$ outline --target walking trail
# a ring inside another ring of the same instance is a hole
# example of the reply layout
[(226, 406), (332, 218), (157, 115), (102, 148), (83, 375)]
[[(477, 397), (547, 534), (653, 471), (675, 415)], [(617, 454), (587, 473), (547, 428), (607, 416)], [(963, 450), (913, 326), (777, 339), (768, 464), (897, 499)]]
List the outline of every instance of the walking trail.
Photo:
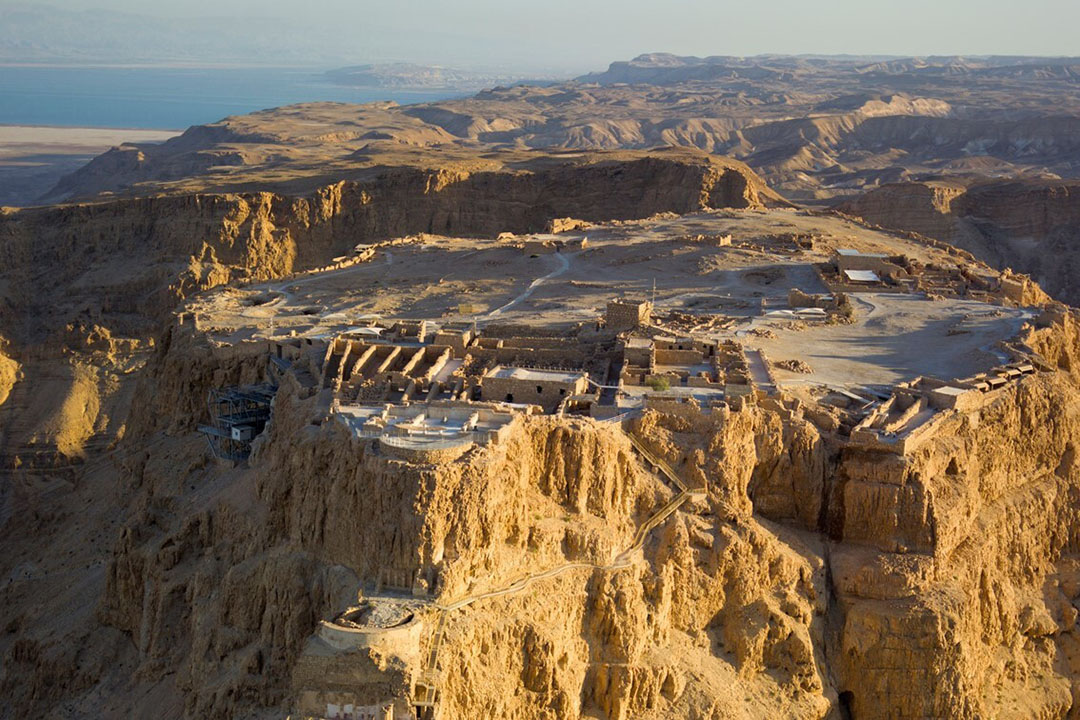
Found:
[(634, 448), (648, 464), (657, 469), (679, 492), (648, 518), (636, 531), (632, 543), (615, 557), (610, 564), (600, 564), (585, 562), (569, 562), (544, 571), (525, 575), (502, 588), (462, 598), (449, 604), (436, 606), (440, 616), (418, 688), (419, 692), (414, 699), (414, 705), (425, 707), (435, 706), (438, 689), (438, 654), (444, 633), (447, 616), (450, 612), (484, 600), (509, 595), (523, 591), (538, 581), (554, 577), (576, 569), (589, 569), (603, 571), (614, 571), (627, 568), (636, 562), (636, 555), (643, 547), (648, 535), (690, 499), (703, 499), (707, 493), (702, 489), (688, 490), (667, 463), (653, 455), (631, 432), (625, 432)]

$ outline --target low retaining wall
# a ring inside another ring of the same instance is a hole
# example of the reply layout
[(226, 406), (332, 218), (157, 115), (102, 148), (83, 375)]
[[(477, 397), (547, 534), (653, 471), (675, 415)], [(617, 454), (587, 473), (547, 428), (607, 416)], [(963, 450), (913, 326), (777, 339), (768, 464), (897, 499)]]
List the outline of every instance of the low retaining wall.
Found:
[(415, 441), (407, 437), (397, 436), (381, 436), (379, 440), (381, 449), (389, 456), (410, 462), (421, 464), (436, 464), (454, 462), (472, 448), (474, 444), (471, 438), (464, 437), (431, 442)]
[(372, 627), (368, 628), (358, 628), (348, 627), (325, 621), (321, 621), (316, 631), (319, 638), (335, 649), (346, 652), (361, 649), (394, 647), (398, 653), (403, 654), (409, 649), (419, 650), (424, 624), (421, 618), (414, 616), (410, 621), (398, 626), (387, 628)]

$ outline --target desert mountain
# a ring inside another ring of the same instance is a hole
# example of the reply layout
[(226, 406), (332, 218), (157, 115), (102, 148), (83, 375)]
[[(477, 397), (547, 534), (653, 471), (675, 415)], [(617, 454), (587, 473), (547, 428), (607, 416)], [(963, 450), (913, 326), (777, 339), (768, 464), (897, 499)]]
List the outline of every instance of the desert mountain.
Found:
[(1075, 302), (1076, 171), (1080, 139), (1073, 61), (1020, 58), (686, 58), (654, 53), (557, 86), (494, 87), (470, 98), (420, 105), (320, 103), (277, 108), (196, 127), (161, 145), (121, 145), (62, 180), (45, 206), (0, 212), (0, 717), (330, 718), (701, 719), (1070, 718), (1080, 706), (1080, 405), (1080, 313), (1060, 300)]
[(688, 58), (655, 54), (613, 64), (607, 71), (548, 86), (497, 87), (464, 99), (402, 107), (390, 105), (309, 105), (271, 110), (196, 128), (162, 147), (121, 147), (59, 184), (51, 198), (82, 197), (140, 186), (139, 192), (155, 192), (185, 178), (203, 177), (213, 187), (228, 168), (235, 176), (238, 166), (274, 167), (291, 176), (310, 173), (310, 163), (329, 164), (338, 173), (360, 170), (400, 151), (445, 155), (507, 149), (637, 149), (672, 145), (690, 147), (744, 161), (774, 188), (793, 200), (810, 201), (851, 194), (880, 185), (949, 172), (953, 175), (1075, 176), (1080, 160), (1080, 111), (1073, 60), (1048, 61), (1023, 58), (935, 58), (886, 61), (808, 57)]

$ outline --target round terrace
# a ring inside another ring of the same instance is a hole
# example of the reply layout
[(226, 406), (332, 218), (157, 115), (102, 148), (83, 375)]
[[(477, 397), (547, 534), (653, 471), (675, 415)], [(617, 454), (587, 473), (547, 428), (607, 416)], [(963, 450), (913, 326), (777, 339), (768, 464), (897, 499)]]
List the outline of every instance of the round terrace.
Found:
[(411, 462), (434, 463), (442, 463), (451, 462), (459, 458), (474, 446), (473, 433), (450, 436), (422, 434), (384, 435), (379, 438), (380, 446), (388, 455)]
[(334, 649), (346, 651), (399, 643), (398, 647), (418, 649), (424, 622), (413, 603), (400, 602), (387, 598), (380, 598), (375, 600), (367, 600), (356, 606), (349, 608), (334, 620), (320, 622), (317, 632), (318, 637)]

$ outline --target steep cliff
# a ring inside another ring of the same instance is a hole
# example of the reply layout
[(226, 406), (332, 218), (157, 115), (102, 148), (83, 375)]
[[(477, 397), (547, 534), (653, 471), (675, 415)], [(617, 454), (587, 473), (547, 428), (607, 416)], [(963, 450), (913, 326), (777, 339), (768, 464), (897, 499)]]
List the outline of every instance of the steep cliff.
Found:
[[(292, 670), (315, 626), (354, 602), (359, 587), (401, 574), (445, 605), (504, 587), (524, 575), (573, 565), (521, 589), (448, 610), (439, 655), (441, 712), (447, 717), (834, 717), (1063, 717), (1074, 707), (1080, 590), (1077, 444), (1080, 434), (1075, 397), (1080, 385), (1080, 320), (1060, 312), (1022, 338), (1045, 370), (1017, 381), (979, 411), (946, 413), (925, 442), (903, 454), (829, 439), (806, 420), (767, 406), (704, 413), (678, 403), (647, 412), (628, 428), (689, 485), (706, 490), (649, 533), (630, 563), (612, 565), (612, 557), (631, 543), (636, 528), (673, 494), (636, 459), (624, 435), (595, 421), (523, 416), (501, 444), (476, 450), (449, 465), (417, 465), (388, 456), (325, 415), (326, 398), (286, 377), (275, 401), (274, 419), (248, 468), (215, 466), (190, 430), (206, 390), (220, 383), (258, 381), (265, 366), (266, 345), (216, 346), (189, 324), (174, 325), (151, 359), (138, 394), (175, 400), (140, 404), (114, 460), (121, 479), (118, 505), (100, 489), (111, 465), (92, 470), (72, 501), (51, 511), (84, 514), (85, 523), (21, 512), (1, 529), (15, 563), (114, 523), (104, 545), (87, 543), (87, 569), (56, 574), (34, 570), (0, 590), (15, 616), (0, 644), (5, 660), (0, 682), (15, 717), (86, 706), (107, 689), (109, 709), (137, 714), (151, 696), (165, 716), (232, 717), (256, 712), (282, 716), (293, 703)], [(90, 600), (69, 621), (57, 623), (33, 598), (62, 585)], [(31, 502), (30, 488), (19, 490), (16, 503)]]
[(834, 670), (856, 716), (879, 716), (882, 701), (903, 711), (892, 716), (1001, 717), (1063, 717), (1072, 706), (1077, 681), (1062, 659), (1074, 652), (1075, 582), (1070, 579), (1077, 549), (1075, 501), (1080, 474), (1074, 460), (1078, 418), (1074, 401), (1078, 376), (1072, 366), (1079, 350), (1075, 319), (1032, 333), (1027, 342), (1064, 371), (1028, 378), (980, 413), (954, 415), (915, 453), (901, 457), (854, 451), (846, 454), (830, 495), (837, 497), (828, 533), (839, 543), (832, 551), (832, 573), (844, 618)]
[[(299, 197), (266, 192), (134, 198), (6, 212), (0, 218), (0, 337), (6, 338), (0, 370), (0, 465), (53, 464), (80, 459), (88, 442), (110, 445), (126, 412), (125, 381), (149, 355), (163, 323), (184, 297), (221, 284), (265, 280), (328, 264), (333, 257), (350, 254), (357, 244), (422, 232), (491, 237), (503, 232), (542, 231), (551, 218), (570, 216), (587, 220), (642, 218), (660, 212), (686, 212), (706, 207), (753, 208), (782, 201), (742, 165), (697, 153), (660, 151), (579, 157), (535, 157), (519, 167), (474, 172), (467, 169), (386, 168), (364, 182), (336, 182)], [(45, 394), (30, 391), (47, 385), (54, 389)]]
[[(165, 469), (184, 463), (174, 450), (134, 454), (126, 461), (136, 506), (116, 547), (100, 613), (105, 622), (138, 638), (140, 673), (156, 680), (169, 667), (185, 667), (178, 683), (191, 714), (227, 718), (244, 708), (288, 703), (284, 678), (316, 620), (343, 609), (349, 590), (401, 572), (448, 601), (503, 587), (516, 578), (569, 563), (583, 565), (503, 598), (482, 600), (449, 614), (439, 663), (448, 672), (441, 693), (445, 716), (582, 717), (599, 711), (610, 717), (747, 716), (780, 709), (790, 717), (825, 717), (836, 700), (824, 661), (825, 567), (818, 541), (756, 520), (746, 491), (756, 470), (774, 485), (793, 467), (803, 476), (822, 468), (821, 450), (788, 450), (779, 436), (776, 418), (755, 411), (711, 416), (648, 414), (634, 430), (674, 466), (686, 468), (686, 482), (709, 485), (708, 499), (676, 516), (645, 545), (643, 559), (624, 569), (599, 569), (631, 541), (635, 528), (672, 494), (636, 460), (625, 437), (609, 426), (548, 418), (520, 418), (506, 441), (446, 466), (415, 466), (380, 454), (373, 441), (356, 438), (338, 421), (321, 421), (320, 400), (286, 381), (276, 399), (274, 420), (248, 471), (220, 471), (189, 459), (193, 472), (180, 484)], [(146, 381), (195, 402), (210, 382), (243, 378), (253, 354), (211, 350), (177, 327)], [(145, 414), (152, 427), (181, 429), (189, 423), (188, 401)], [(199, 589), (215, 575), (225, 574), (216, 593)], [(143, 448), (147, 435), (133, 429), (127, 443)], [(181, 510), (199, 495), (199, 511)]]
[(179, 300), (196, 291), (228, 282), (270, 278), (322, 265), (360, 243), (423, 232), (493, 237), (501, 232), (542, 231), (549, 219), (568, 216), (588, 220), (641, 218), (660, 212), (687, 212), (705, 207), (751, 208), (782, 201), (743, 166), (699, 153), (657, 151), (649, 153), (540, 158), (516, 170), (472, 172), (466, 169), (388, 168), (368, 182), (337, 182), (300, 197), (261, 193), (139, 198), (15, 211), (0, 217), (0, 256), (9, 285), (0, 327), (14, 345), (43, 341), (72, 323), (101, 323), (115, 335), (147, 336)]
[[(635, 161), (553, 165), (525, 173), (389, 172), (379, 186), (342, 182), (306, 197), (261, 194), (130, 199), (8, 214), (4, 229), (11, 287), (44, 289), (5, 305), (0, 380), (4, 460), (14, 466), (0, 486), (0, 592), (5, 632), (0, 635), (0, 716), (283, 717), (312, 675), (297, 672), (319, 627), (377, 587), (417, 592), (421, 627), (415, 657), (434, 657), (443, 717), (586, 718), (1062, 717), (1076, 711), (1080, 585), (1076, 396), (1080, 386), (1080, 319), (1062, 308), (1046, 310), (1016, 343), (1040, 369), (1001, 390), (978, 411), (941, 412), (921, 444), (902, 451), (864, 446), (774, 398), (703, 412), (688, 403), (659, 404), (620, 427), (574, 417), (520, 416), (500, 440), (445, 463), (406, 461), (329, 414), (331, 392), (286, 371), (274, 401), (273, 418), (246, 467), (211, 462), (195, 429), (210, 389), (268, 379), (270, 343), (216, 340), (212, 319), (170, 313), (180, 298), (221, 283), (275, 277), (325, 262), (356, 242), (431, 228), (481, 234), (531, 227), (549, 214), (622, 217), (715, 204), (756, 207), (753, 181), (723, 165), (678, 162), (661, 152)], [(387, 663), (377, 679), (407, 705), (419, 669)], [(634, 453), (625, 429), (697, 494), (684, 496)], [(940, 214), (956, 211), (965, 197), (945, 188), (921, 200)], [(542, 212), (526, 209), (539, 193), (563, 199)], [(118, 255), (130, 259), (125, 271), (107, 274)], [(34, 263), (58, 267), (52, 277)]]
[(1080, 302), (1080, 288), (1077, 284), (1077, 254), (1080, 243), (1080, 186), (1073, 180), (1008, 180), (974, 184), (959, 182), (918, 182), (886, 185), (840, 205), (838, 209), (885, 228), (915, 232), (948, 242), (971, 252), (980, 259), (999, 268), (1009, 267), (1032, 276), (1052, 295), (1065, 302)]
[[(690, 285), (659, 290), (680, 308), (745, 316), (773, 305), (766, 284), (818, 282), (811, 266), (837, 245), (918, 254), (927, 248), (810, 212), (756, 213), (785, 203), (744, 163), (705, 153), (727, 152), (809, 199), (941, 171), (957, 178), (884, 186), (841, 207), (869, 222), (950, 242), (993, 264), (1028, 272), (1062, 299), (1077, 302), (1075, 248), (1080, 220), (1075, 182), (1047, 178), (1076, 172), (1080, 120), (1044, 108), (1074, 108), (1070, 66), (943, 59), (828, 68), (823, 59), (691, 59), (652, 55), (565, 86), (496, 88), (465, 99), (423, 106), (312, 104), (267, 111), (193, 128), (166, 144), (114, 148), (59, 184), (54, 194), (86, 202), (0, 212), (0, 719), (39, 717), (281, 718), (297, 714), (303, 693), (337, 692), (336, 679), (373, 685), (372, 701), (412, 705), (422, 682), (434, 685), (441, 718), (716, 720), (731, 718), (1063, 718), (1080, 714), (1080, 413), (1080, 318), (1067, 308), (1007, 309), (1031, 324), (1011, 343), (977, 350), (1024, 352), (1033, 365), (973, 411), (910, 406), (933, 418), (917, 443), (865, 443), (841, 420), (854, 413), (780, 395), (702, 410), (692, 403), (658, 401), (623, 423), (520, 413), (494, 439), (449, 460), (397, 453), (332, 413), (332, 390), (314, 382), (314, 366), (282, 371), (258, 327), (227, 324), (239, 315), (316, 342), (337, 301), (314, 306), (308, 279), (222, 293), (236, 302), (191, 298), (215, 287), (283, 278), (327, 264), (365, 244), (428, 232), (438, 242), (381, 247), (372, 277), (334, 273), (323, 293), (367, 301), (385, 292), (394, 257), (422, 293), (438, 285), (441, 295), (406, 317), (475, 316), (462, 296), (499, 281), (511, 304), (531, 292), (544, 321), (593, 321), (590, 308), (552, 309), (554, 274), (604, 300), (681, 266)], [(216, 463), (197, 432), (211, 389), (279, 378), (270, 422), (246, 464)], [(411, 608), (399, 636), (335, 655), (319, 634), (359, 602), (390, 598)], [(556, 244), (495, 240), (502, 233), (542, 232), (555, 217), (571, 226), (710, 208), (751, 210), (684, 217), (692, 232), (617, 223)], [(965, 298), (944, 338), (1006, 313)], [(445, 266), (491, 246), (490, 273), (447, 282)], [(612, 275), (578, 261), (589, 253), (638, 272)], [(1041, 307), (1049, 299), (1026, 281), (1010, 298)], [(985, 173), (1039, 176), (1039, 180), (976, 182)], [(968, 262), (972, 255), (952, 248), (933, 257)], [(890, 328), (877, 305), (869, 305), (872, 322)], [(849, 341), (877, 353), (871, 336)], [(881, 89), (852, 94), (870, 78)], [(890, 342), (918, 344), (916, 332)]]
[[(125, 472), (134, 503), (110, 565), (99, 615), (106, 624), (137, 636), (139, 675), (154, 681), (183, 666), (178, 682), (189, 713), (204, 717), (231, 717), (245, 707), (286, 703), (287, 672), (317, 620), (341, 611), (359, 587), (400, 571), (429, 583), (432, 592), (449, 597), (490, 588), (523, 571), (566, 561), (603, 561), (634, 532), (634, 520), (662, 501), (663, 488), (635, 465), (627, 440), (590, 426), (572, 427), (543, 418), (523, 419), (504, 445), (476, 453), (463, 462), (441, 467), (415, 466), (381, 455), (374, 443), (357, 439), (339, 422), (319, 422), (319, 396), (304, 397), (298, 386), (286, 382), (276, 400), (274, 422), (249, 470), (225, 470), (204, 464), (201, 447), (171, 442), (145, 453), (147, 433), (134, 431), (127, 441)], [(231, 368), (223, 355), (176, 338), (160, 358), (164, 370), (181, 355), (188, 371), (179, 395), (195, 401), (225, 372), (242, 379), (251, 354), (234, 354)], [(184, 428), (189, 418), (183, 401), (170, 413), (147, 412), (144, 418), (162, 428)], [(171, 369), (149, 375), (147, 390), (177, 378)], [(187, 465), (188, 476), (178, 483), (173, 467)]]

